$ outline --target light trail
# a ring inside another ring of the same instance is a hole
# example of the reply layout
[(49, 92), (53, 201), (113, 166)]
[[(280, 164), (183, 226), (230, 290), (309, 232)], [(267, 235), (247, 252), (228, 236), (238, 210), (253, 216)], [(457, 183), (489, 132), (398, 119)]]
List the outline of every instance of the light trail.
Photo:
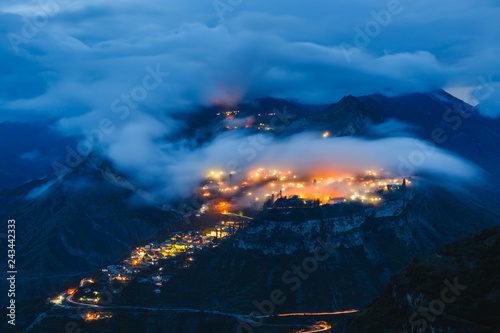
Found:
[[(226, 313), (218, 311), (202, 310), (198, 309), (184, 308), (159, 308), (151, 307), (129, 306), (103, 306), (77, 302), (72, 299), (73, 295), (69, 295), (65, 300), (73, 304), (78, 305), (97, 308), (110, 309), (114, 309), (118, 310), (123, 309), (140, 309), (152, 311), (169, 311), (192, 312), (201, 312), (208, 313), (217, 314), (236, 317), (241, 318), (250, 317), (249, 315), (229, 313)], [(293, 316), (309, 316), (330, 315), (334, 315), (354, 313), (360, 310), (350, 310), (331, 312), (309, 313), (299, 313), (277, 314), (276, 316), (280, 317)], [(253, 318), (268, 318), (273, 316), (256, 316)]]
[(310, 333), (323, 332), (330, 331), (331, 327), (330, 325), (324, 324), (319, 324), (317, 325), (312, 326), (308, 329), (307, 329), (299, 331), (299, 332), (304, 333)]
[(279, 317), (294, 316), (312, 316), (329, 315), (333, 315), (344, 314), (355, 313), (359, 311), (359, 310), (351, 309), (353, 310), (338, 311), (334, 312), (330, 312), (310, 313), (294, 313), (280, 314), (275, 315)]
[[(185, 308), (157, 308), (134, 306), (101, 306), (77, 302), (72, 299), (73, 295), (69, 295), (66, 299), (69, 303), (82, 306), (112, 310), (143, 310), (157, 312), (177, 312), (198, 313), (202, 313), (218, 315), (231, 317), (249, 322), (258, 323), (250, 319), (250, 316), (242, 314), (227, 313), (215, 311)], [(343, 311), (310, 313), (305, 312), (303, 313), (297, 313), (277, 314), (276, 317), (299, 316), (309, 316), (332, 315), (348, 314), (358, 312), (359, 310), (352, 309)], [(300, 331), (302, 333), (309, 333), (326, 332), (330, 330), (331, 326), (323, 322), (321, 322)], [(263, 324), (263, 326), (284, 326), (289, 327), (292, 325), (286, 324)], [(260, 316), (254, 318), (268, 318), (272, 316)]]

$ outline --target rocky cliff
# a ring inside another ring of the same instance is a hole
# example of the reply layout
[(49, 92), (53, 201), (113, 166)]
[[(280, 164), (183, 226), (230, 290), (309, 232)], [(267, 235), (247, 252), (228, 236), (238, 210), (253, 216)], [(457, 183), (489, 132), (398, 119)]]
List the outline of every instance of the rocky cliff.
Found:
[(384, 293), (365, 309), (353, 317), (343, 332), (393, 332), (397, 333), (410, 332), (484, 333), (500, 332), (500, 228), (496, 227), (442, 247), (435, 252), (421, 259), (415, 259), (404, 269), (392, 277)]
[[(329, 208), (318, 207), (318, 211), (304, 213), (292, 212), (288, 215), (297, 214), (302, 219), (278, 220), (268, 220), (264, 213), (230, 242), (219, 248), (207, 252), (189, 269), (173, 278), (165, 288), (164, 304), (179, 304), (211, 308), (250, 311), (255, 300), (264, 299), (274, 289), (287, 290), (287, 301), (276, 311), (332, 311), (363, 307), (382, 292), (391, 275), (401, 269), (415, 257), (424, 255), (453, 240), (497, 223), (480, 208), (462, 204), (461, 199), (441, 189), (424, 187), (412, 189), (387, 201), (379, 206), (367, 206), (350, 204)], [(323, 244), (328, 242), (331, 252), (327, 259), (319, 263), (313, 273), (307, 273), (295, 290), (291, 290), (294, 273), (287, 276), (286, 272), (307, 262)]]

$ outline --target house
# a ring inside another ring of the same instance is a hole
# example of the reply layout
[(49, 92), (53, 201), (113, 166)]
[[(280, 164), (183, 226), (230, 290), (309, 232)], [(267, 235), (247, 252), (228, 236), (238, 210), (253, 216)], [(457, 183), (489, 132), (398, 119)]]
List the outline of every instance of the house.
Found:
[(337, 197), (335, 198), (330, 198), (328, 202), (327, 203), (327, 204), (332, 205), (338, 204), (341, 203), (347, 202), (347, 199), (343, 197)]

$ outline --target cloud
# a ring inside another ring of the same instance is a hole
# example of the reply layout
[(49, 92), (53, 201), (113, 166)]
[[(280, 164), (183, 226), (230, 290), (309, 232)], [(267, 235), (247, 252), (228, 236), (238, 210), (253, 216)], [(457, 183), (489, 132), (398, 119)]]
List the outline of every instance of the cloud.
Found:
[[(276, 159), (305, 171), (311, 163), (351, 172), (372, 165), (398, 173), (399, 156), (407, 156), (425, 146), (409, 136), (392, 133), (392, 138), (373, 140), (347, 138), (322, 141), (312, 136), (294, 136), (287, 142), (263, 137), (221, 136), (199, 148), (189, 140), (170, 142), (164, 139), (184, 124), (169, 120), (197, 106), (223, 102), (229, 104), (265, 96), (292, 98), (301, 102), (319, 104), (335, 102), (343, 96), (382, 93), (389, 95), (428, 91), (439, 88), (461, 89), (481, 86), (480, 76), (487, 77), (500, 66), (500, 20), (500, 4), (492, 0), (479, 2), (471, 0), (450, 1), (401, 1), (397, 10), (392, 10), (388, 1), (357, 0), (340, 2), (321, 0), (310, 2), (291, 0), (231, 2), (230, 9), (221, 14), (210, 1), (147, 1), (128, 0), (117, 3), (100, 0), (57, 0), (58, 8), (47, 9), (48, 2), (6, 0), (0, 6), (0, 57), (0, 120), (26, 121), (39, 117), (57, 118), (59, 129), (68, 134), (91, 133), (105, 121), (113, 127), (97, 147), (121, 170), (143, 185), (166, 197), (185, 194), (200, 179), (207, 168), (222, 167), (234, 160), (243, 168), (250, 165), (275, 163)], [(416, 167), (416, 171), (451, 175), (467, 179), (474, 177), (476, 169), (460, 159), (441, 150), (437, 150)], [(270, 141), (253, 161), (247, 161), (240, 145), (261, 140)], [(480, 109), (485, 115), (498, 116), (497, 92), (482, 100)], [(154, 88), (150, 68), (167, 74)], [(391, 131), (391, 123), (379, 131)], [(160, 122), (157, 114), (165, 115)]]
[(53, 185), (57, 182), (57, 179), (53, 180), (52, 180), (40, 186), (33, 189), (26, 195), (25, 199), (29, 200), (34, 199), (38, 197), (42, 194)]
[(497, 118), (500, 114), (500, 71), (495, 73), (491, 73), (486, 77), (480, 77), (480, 83), (472, 92), (472, 97), (479, 103), (478, 106), (479, 112), (483, 115), (487, 117), (493, 118)]
[[(229, 132), (199, 146), (186, 139), (173, 143), (162, 140), (170, 132), (169, 127), (156, 121), (151, 117), (145, 117), (125, 126), (112, 135), (101, 147), (102, 153), (110, 159), (116, 169), (162, 201), (187, 197), (192, 193), (211, 170), (219, 170), (229, 173), (234, 173), (234, 180), (244, 177), (251, 171), (262, 167), (267, 169), (290, 170), (303, 177), (327, 176), (337, 178), (344, 178), (362, 174), (367, 170), (375, 170), (388, 173), (393, 176), (428, 175), (436, 175), (453, 183), (470, 182), (480, 180), (483, 171), (462, 158), (407, 135), (378, 139), (371, 139), (356, 137), (343, 137), (326, 139), (319, 133), (298, 134), (285, 138), (278, 138), (265, 134), (244, 135), (240, 132)], [(401, 124), (391, 123), (387, 126), (401, 129)]]
[(367, 130), (367, 134), (382, 138), (387, 137), (412, 137), (411, 133), (418, 132), (418, 127), (409, 123), (400, 121), (395, 119), (389, 119), (381, 124), (377, 124), (370, 126)]
[[(380, 92), (391, 94), (429, 90), (447, 86), (460, 87), (477, 85), (477, 75), (486, 75), (499, 65), (498, 23), (499, 5), (492, 1), (478, 3), (472, 0), (432, 2), (425, 0), (414, 2), (401, 1), (400, 10), (389, 18), (388, 24), (378, 22), (375, 14), (388, 10), (388, 1), (352, 1), (340, 3), (323, 0), (305, 4), (301, 1), (251, 2), (245, 1), (225, 12), (222, 20), (211, 2), (199, 1), (195, 3), (151, 1), (147, 3), (129, 0), (118, 5), (100, 0), (70, 2), (60, 0), (57, 10), (47, 11), (45, 2), (27, 1), (21, 5), (12, 1), (2, 2), (2, 38), (0, 48), (4, 66), (0, 65), (0, 106), (4, 111), (1, 119), (21, 120), (35, 115), (59, 118), (78, 116), (90, 112), (109, 113), (111, 102), (139, 83), (147, 66), (160, 66), (172, 76), (141, 103), (140, 111), (150, 113), (160, 108), (173, 112), (185, 111), (198, 104), (207, 104), (219, 100), (236, 101), (265, 96), (293, 98), (309, 103), (326, 103), (335, 101), (348, 94), (359, 95)], [(36, 19), (42, 20), (46, 11), (46, 22), (38, 27), (34, 36), (17, 45), (17, 54), (8, 39), (13, 34), (24, 37), (23, 30)], [(369, 35), (369, 45), (358, 47), (355, 42), (358, 27), (364, 32), (374, 22), (379, 25), (379, 33)], [(346, 59), (346, 44), (355, 47), (354, 54)]]

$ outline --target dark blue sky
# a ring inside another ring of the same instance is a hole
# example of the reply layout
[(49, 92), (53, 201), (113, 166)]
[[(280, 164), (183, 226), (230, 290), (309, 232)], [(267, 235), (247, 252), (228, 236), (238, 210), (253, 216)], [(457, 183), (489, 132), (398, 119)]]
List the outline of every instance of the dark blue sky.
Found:
[[(500, 114), (500, 2), (491, 0), (382, 0), (274, 0), (190, 0), (111, 1), (95, 0), (2, 0), (0, 9), (0, 120), (31, 121), (49, 117), (63, 133), (86, 137), (86, 143), (97, 140), (93, 147), (111, 160), (117, 169), (147, 188), (156, 188), (160, 196), (188, 193), (210, 167), (224, 168), (226, 161), (236, 160), (248, 167), (271, 164), (282, 153), (281, 160), (300, 170), (312, 165), (345, 168), (372, 166), (397, 171), (400, 156), (419, 148), (424, 143), (407, 137), (368, 141), (358, 138), (323, 139), (320, 135), (298, 135), (285, 142), (269, 140), (265, 151), (252, 161), (246, 160), (239, 147), (251, 138), (234, 133), (219, 137), (209, 144), (193, 150), (188, 138), (184, 144), (166, 142), (164, 138), (182, 125), (171, 114), (193, 110), (197, 105), (230, 104), (265, 96), (290, 98), (306, 103), (332, 103), (347, 95), (362, 95), (380, 92), (389, 95), (445, 89), (460, 97), (480, 104), (480, 112), (491, 117)], [(439, 149), (420, 169), (471, 179), (478, 173), (476, 167)], [(70, 147), (84, 155), (85, 145)], [(327, 150), (335, 153), (330, 161), (323, 153)]]
[(220, 0), (215, 1), (183, 0), (142, 1), (62, 0), (20, 1), (6, 0), (0, 6), (0, 96), (1, 120), (12, 119), (21, 120), (34, 115), (47, 115), (65, 119), (64, 126), (71, 127), (94, 121), (109, 112), (113, 101), (142, 83), (148, 66), (171, 74), (159, 86), (149, 92), (139, 106), (146, 114), (161, 108), (170, 112), (189, 109), (193, 103), (231, 102), (263, 96), (294, 98), (310, 103), (333, 102), (348, 94), (358, 95), (379, 92), (391, 94), (444, 88), (464, 99), (479, 86), (479, 98), (484, 100), (484, 114), (497, 115), (500, 92), (497, 79), (500, 66), (500, 5), (499, 1), (451, 0), (438, 1), (420, 0), (281, 1)]

